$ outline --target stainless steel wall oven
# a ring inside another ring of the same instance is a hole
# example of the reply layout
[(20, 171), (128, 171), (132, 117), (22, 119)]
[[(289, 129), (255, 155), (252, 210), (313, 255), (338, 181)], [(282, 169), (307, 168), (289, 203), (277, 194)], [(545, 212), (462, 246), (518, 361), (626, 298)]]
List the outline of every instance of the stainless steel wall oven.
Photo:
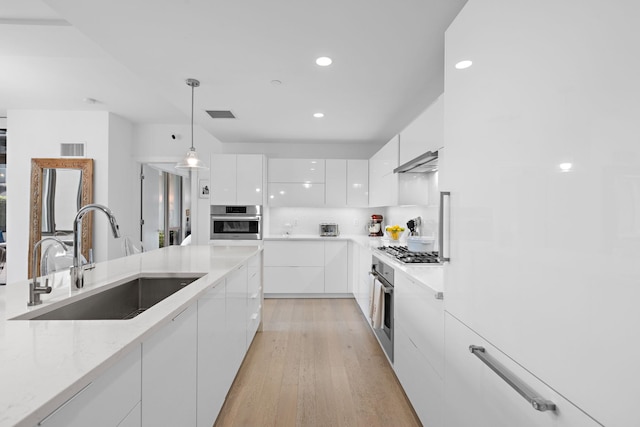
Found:
[(389, 359), (393, 362), (394, 323), (394, 272), (393, 268), (374, 256), (372, 262), (371, 273), (375, 279), (374, 284), (374, 289), (376, 289), (376, 281), (380, 282), (380, 289), (383, 294), (382, 303), (382, 321), (380, 327), (374, 327), (373, 329)]
[(215, 240), (262, 240), (262, 205), (237, 206), (211, 205), (210, 210), (210, 239)]

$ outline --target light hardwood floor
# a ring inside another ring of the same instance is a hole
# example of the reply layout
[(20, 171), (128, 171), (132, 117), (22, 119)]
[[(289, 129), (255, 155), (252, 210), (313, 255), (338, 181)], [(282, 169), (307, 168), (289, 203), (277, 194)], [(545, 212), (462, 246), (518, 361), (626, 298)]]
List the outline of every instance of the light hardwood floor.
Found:
[(264, 304), (263, 331), (256, 335), (214, 427), (259, 427), (266, 426), (331, 427), (338, 426), (389, 427), (420, 426), (420, 425), (377, 341), (353, 299), (267, 299)]

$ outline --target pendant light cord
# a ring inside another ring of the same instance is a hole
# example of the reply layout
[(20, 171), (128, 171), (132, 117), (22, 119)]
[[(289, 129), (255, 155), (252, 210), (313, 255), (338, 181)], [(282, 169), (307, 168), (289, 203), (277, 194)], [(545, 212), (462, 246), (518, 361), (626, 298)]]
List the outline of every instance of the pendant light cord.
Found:
[(191, 85), (192, 90), (191, 115), (191, 149), (193, 152), (194, 148), (194, 89), (194, 85)]

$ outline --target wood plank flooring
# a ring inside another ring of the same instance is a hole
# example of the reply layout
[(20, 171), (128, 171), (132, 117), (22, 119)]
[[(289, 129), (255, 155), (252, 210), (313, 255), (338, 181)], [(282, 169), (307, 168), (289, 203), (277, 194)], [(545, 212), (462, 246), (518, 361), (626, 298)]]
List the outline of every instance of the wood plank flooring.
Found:
[(267, 299), (264, 304), (263, 331), (256, 335), (214, 427), (257, 427), (270, 426), (325, 427), (346, 426), (380, 427), (421, 426), (420, 422), (415, 415), (402, 390), (377, 341), (353, 299)]

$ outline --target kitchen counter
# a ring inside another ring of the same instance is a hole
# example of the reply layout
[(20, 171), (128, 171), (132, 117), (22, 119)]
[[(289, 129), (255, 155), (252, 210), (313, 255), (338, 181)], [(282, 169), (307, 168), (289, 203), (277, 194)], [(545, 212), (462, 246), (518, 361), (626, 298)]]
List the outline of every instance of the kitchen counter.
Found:
[(335, 237), (323, 237), (316, 235), (290, 235), (286, 236), (278, 235), (264, 237), (264, 241), (320, 241), (335, 240), (350, 241), (360, 246), (372, 251), (372, 254), (378, 257), (386, 263), (392, 266), (394, 270), (400, 272), (430, 288), (436, 292), (443, 292), (443, 264), (404, 264), (382, 251), (377, 250), (378, 247), (392, 245), (406, 245), (405, 241), (393, 241), (386, 237), (371, 237), (364, 235), (342, 235)]
[[(64, 277), (64, 283), (48, 295), (42, 295), (43, 304), (36, 307), (27, 307), (29, 285), (27, 280), (1, 287), (0, 296), (0, 427), (34, 425), (70, 398), (120, 359), (129, 351), (195, 301), (214, 284), (262, 249), (257, 246), (216, 247), (212, 246), (173, 246), (166, 248), (96, 264), (95, 269), (86, 272), (84, 289), (70, 290), (68, 272)], [(205, 275), (131, 320), (38, 321), (10, 320), (17, 315), (85, 297), (116, 281), (121, 281), (143, 274), (148, 277), (167, 275), (193, 275), (197, 273)]]

